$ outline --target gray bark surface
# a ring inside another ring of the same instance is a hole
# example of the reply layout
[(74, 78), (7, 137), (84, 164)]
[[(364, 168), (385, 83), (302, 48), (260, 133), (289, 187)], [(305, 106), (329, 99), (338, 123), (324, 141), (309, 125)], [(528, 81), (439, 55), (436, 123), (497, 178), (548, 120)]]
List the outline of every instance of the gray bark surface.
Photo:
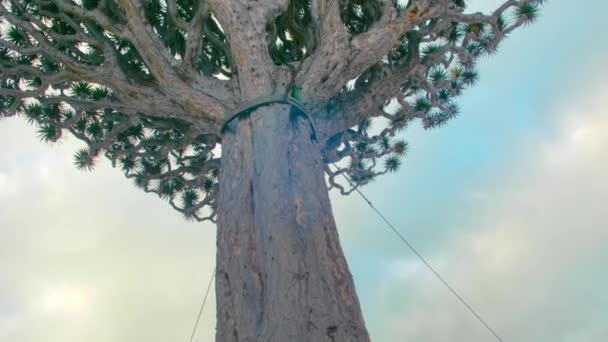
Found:
[[(92, 7), (73, 0), (46, 1), (0, 1), (0, 16), (4, 25), (0, 45), (0, 117), (22, 114), (38, 126), (42, 140), (55, 142), (69, 132), (88, 146), (75, 155), (75, 165), (89, 171), (103, 153), (144, 191), (157, 194), (190, 219), (218, 221), (217, 281), (216, 285), (218, 309), (217, 341), (296, 341), (369, 341), (351, 276), (339, 242), (325, 181), (345, 195), (389, 172), (397, 171), (407, 151), (407, 142), (394, 138), (412, 122), (421, 120), (425, 129), (440, 127), (460, 113), (454, 98), (477, 83), (477, 58), (495, 53), (501, 41), (517, 28), (535, 21), (543, 0), (506, 0), (491, 14), (465, 12), (463, 0), (409, 0), (403, 9), (393, 0), (376, 0), (381, 10), (374, 22), (363, 32), (351, 30), (342, 8), (353, 0), (310, 0), (310, 25), (296, 13), (293, 0), (204, 0), (188, 10), (190, 15), (179, 15), (184, 3), (174, 0), (159, 1), (158, 10), (145, 0), (105, 0)], [(266, 97), (286, 96), (294, 92), (315, 122), (319, 146), (312, 142), (309, 122), (300, 117), (291, 117), (289, 105), (265, 106), (230, 124), (231, 129), (222, 135), (222, 129), (234, 112)], [(297, 48), (302, 56), (279, 62), (273, 54), (273, 45), (310, 34)], [(283, 17), (294, 25), (280, 25), (285, 38), (277, 40), (271, 29)], [(369, 125), (375, 117), (387, 125), (370, 133)], [(394, 113), (385, 107), (396, 100), (400, 109)], [(350, 179), (348, 186), (336, 180), (346, 174)], [(183, 50), (170, 43), (179, 43), (183, 38)], [(328, 165), (349, 164), (334, 170)], [(212, 20), (218, 32), (209, 27)]]
[(369, 341), (352, 278), (340, 245), (324, 177), (320, 150), (311, 139), (310, 125), (304, 118), (289, 115), (290, 106), (276, 104), (259, 108), (244, 118), (233, 122), (223, 138), (223, 159), (221, 171), (221, 191), (219, 195), (216, 292), (217, 296), (217, 342), (289, 342), (329, 341), (336, 342)]

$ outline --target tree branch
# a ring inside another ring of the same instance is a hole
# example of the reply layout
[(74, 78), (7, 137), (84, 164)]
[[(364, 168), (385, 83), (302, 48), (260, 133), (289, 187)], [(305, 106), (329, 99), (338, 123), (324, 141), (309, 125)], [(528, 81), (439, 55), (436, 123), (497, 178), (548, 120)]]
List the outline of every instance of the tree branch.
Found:
[(268, 52), (266, 37), (266, 24), (274, 17), (287, 7), (288, 0), (275, 1), (267, 0), (257, 1), (255, 5), (250, 4), (242, 0), (227, 1), (223, 0), (208, 0), (209, 5), (224, 29), (230, 45), (234, 67), (237, 69), (236, 78), (238, 82), (238, 102), (245, 102), (259, 96), (266, 95), (279, 91), (284, 91), (289, 81), (289, 73), (283, 69), (275, 66)]
[[(428, 99), (433, 106), (441, 110), (445, 109), (437, 105), (437, 93), (440, 88), (432, 85), (429, 79), (430, 73), (438, 68), (448, 69), (457, 59), (464, 68), (472, 71), (477, 59), (483, 55), (495, 52), (498, 44), (512, 31), (526, 22), (523, 18), (519, 18), (509, 25), (500, 24), (505, 12), (520, 5), (520, 1), (510, 0), (489, 16), (480, 13), (462, 14), (458, 8), (453, 6), (438, 6), (428, 12), (434, 19), (414, 30), (410, 30), (402, 39), (409, 44), (407, 61), (398, 67), (381, 62), (367, 70), (374, 75), (360, 88), (353, 91), (343, 91), (326, 106), (309, 107), (315, 112), (324, 112), (319, 116), (317, 125), (321, 136), (326, 138), (338, 132), (344, 131), (355, 125), (364, 118), (382, 116), (384, 112), (383, 107), (393, 98), (401, 99), (412, 87), (429, 90)], [(453, 42), (445, 41), (445, 35), (453, 23), (459, 23), (461, 31), (464, 25), (472, 25), (469, 32), (463, 33), (463, 37)], [(420, 51), (421, 43), (439, 44), (427, 55)], [(420, 113), (410, 113), (410, 116), (426, 119), (425, 126), (432, 127), (432, 120)], [(458, 95), (462, 89), (451, 89), (451, 96)], [(334, 108), (327, 114), (326, 107)], [(485, 29), (481, 26), (475, 25), (486, 25)], [(449, 89), (449, 84), (443, 84)]]
[(168, 54), (168, 50), (164, 48), (163, 44), (152, 30), (152, 27), (145, 20), (143, 14), (143, 5), (140, 0), (120, 0), (128, 17), (128, 25), (132, 38), (131, 42), (143, 58), (154, 77), (161, 91), (183, 107), (184, 111), (199, 113), (203, 113), (215, 122), (219, 122), (223, 121), (226, 115), (226, 111), (225, 104), (219, 100), (208, 95), (192, 89), (177, 73), (173, 67), (177, 66), (177, 62)]
[(188, 70), (193, 70), (192, 66), (198, 59), (201, 52), (201, 44), (203, 37), (203, 29), (204, 21), (209, 17), (209, 7), (206, 1), (199, 1), (197, 10), (189, 24), (186, 30), (187, 34), (184, 58), (184, 65), (188, 67)]
[(49, 2), (58, 6), (63, 12), (71, 14), (82, 19), (97, 23), (105, 30), (124, 40), (131, 40), (130, 32), (126, 28), (126, 27), (120, 24), (112, 22), (98, 9), (92, 10), (86, 10), (65, 0), (45, 0), (41, 2)]
[(403, 14), (399, 17), (392, 1), (386, 0), (381, 0), (382, 16), (367, 32), (354, 36), (347, 31), (340, 17), (339, 0), (329, 3), (328, 13), (321, 20), (321, 43), (311, 58), (305, 61), (296, 78), (298, 83), (302, 89), (303, 95), (308, 101), (319, 103), (325, 102), (344, 87), (348, 81), (357, 77), (368, 68), (386, 56), (404, 34), (426, 20), (438, 14), (442, 8), (436, 4), (430, 5), (431, 0), (412, 0), (411, 6), (429, 9), (420, 11), (422, 14), (414, 18), (409, 18)]

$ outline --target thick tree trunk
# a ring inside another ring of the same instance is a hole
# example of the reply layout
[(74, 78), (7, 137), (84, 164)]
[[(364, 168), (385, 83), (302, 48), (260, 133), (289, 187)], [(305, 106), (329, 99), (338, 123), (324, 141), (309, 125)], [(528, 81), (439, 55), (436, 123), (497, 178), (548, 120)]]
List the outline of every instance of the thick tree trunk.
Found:
[(245, 118), (235, 121), (224, 135), (222, 145), (222, 166), (218, 213), (217, 268), (216, 286), (218, 315), (216, 342), (334, 342), (369, 341), (352, 278), (340, 245), (325, 182), (319, 148), (312, 140), (309, 122), (305, 118), (289, 115), (289, 105), (276, 104), (259, 108)]

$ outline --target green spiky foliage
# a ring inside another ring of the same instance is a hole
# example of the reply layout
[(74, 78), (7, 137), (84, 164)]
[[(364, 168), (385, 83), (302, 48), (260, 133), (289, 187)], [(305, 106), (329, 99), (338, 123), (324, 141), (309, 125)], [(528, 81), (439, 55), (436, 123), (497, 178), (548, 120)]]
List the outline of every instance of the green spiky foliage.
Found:
[[(87, 147), (75, 153), (74, 162), (79, 169), (92, 170), (102, 155), (145, 191), (157, 194), (190, 219), (214, 220), (220, 168), (221, 121), (199, 106), (196, 100), (203, 95), (226, 115), (239, 106), (238, 77), (242, 67), (253, 68), (240, 62), (220, 17), (206, 0), (7, 0), (0, 3), (0, 116), (20, 115), (35, 127), (41, 140), (54, 143), (67, 133), (84, 142)], [(467, 88), (479, 83), (477, 59), (496, 53), (500, 42), (514, 30), (537, 19), (543, 0), (509, 0), (493, 14), (466, 13), (464, 0), (448, 0), (420, 1), (340, 0), (336, 1), (288, 0), (284, 8), (274, 11), (262, 28), (271, 63), (294, 74), (287, 90), (304, 105), (323, 132), (322, 150), (330, 185), (345, 194), (401, 167), (409, 145), (400, 137), (414, 120), (419, 120), (426, 129), (442, 126), (461, 113), (455, 99)], [(342, 77), (360, 56), (375, 56), (377, 49), (383, 52), (327, 94), (314, 94), (315, 88), (329, 87), (326, 79)], [(316, 62), (324, 69), (313, 88), (303, 82), (307, 75), (301, 75)], [(396, 41), (384, 51), (373, 42), (394, 36)], [(358, 52), (330, 61), (334, 49), (350, 50)], [(340, 184), (338, 176), (345, 174), (353, 186)]]
[[(147, 115), (131, 116), (111, 107), (117, 96), (113, 90), (89, 81), (67, 79), (60, 75), (68, 69), (71, 61), (91, 67), (100, 66), (111, 61), (130, 82), (148, 85), (155, 81), (142, 57), (132, 44), (104, 28), (96, 21), (78, 17), (75, 10), (100, 11), (107, 19), (117, 24), (126, 24), (126, 15), (118, 2), (110, 0), (85, 0), (81, 2), (69, 2), (74, 8), (72, 13), (59, 8), (54, 1), (8, 1), (2, 11), (2, 23), (7, 28), (1, 31), (0, 60), (2, 67), (2, 82), (0, 86), (5, 92), (0, 98), (0, 105), (4, 115), (17, 112), (37, 127), (39, 138), (47, 142), (56, 142), (66, 131), (86, 143), (87, 147), (76, 152), (73, 163), (85, 172), (93, 169), (99, 156), (103, 154), (139, 187), (145, 191), (158, 194), (188, 218), (202, 220), (215, 218), (215, 195), (217, 191), (219, 160), (213, 150), (218, 146), (219, 138), (215, 135), (201, 134), (192, 128), (192, 123), (177, 119), (160, 118), (152, 111)], [(201, 2), (192, 0), (177, 0), (176, 17), (172, 17), (164, 0), (146, 0), (145, 15), (168, 51), (177, 58), (186, 58), (186, 37), (181, 28), (192, 23)], [(229, 49), (223, 32), (209, 12), (204, 18), (197, 18), (203, 32), (198, 46), (200, 50), (192, 64), (196, 71), (204, 75), (232, 77)], [(53, 46), (62, 55), (39, 53), (40, 41)], [(36, 29), (46, 27), (48, 32)]]
[(302, 61), (308, 52), (313, 51), (317, 43), (316, 27), (314, 27), (311, 15), (312, 0), (295, 0), (290, 1), (286, 12), (280, 15), (268, 24), (267, 29), (269, 47), (269, 51), (274, 62), (279, 65)]
[[(394, 84), (401, 88), (384, 102), (380, 111), (374, 115), (366, 115), (357, 126), (336, 134), (327, 143), (325, 154), (331, 156), (326, 159), (332, 163), (347, 162), (339, 165), (337, 170), (328, 170), (330, 184), (344, 194), (348, 194), (358, 187), (382, 175), (399, 169), (409, 146), (397, 136), (414, 120), (421, 120), (425, 130), (441, 127), (460, 114), (460, 107), (454, 100), (467, 88), (479, 83), (479, 74), (476, 66), (479, 58), (496, 53), (500, 42), (519, 26), (526, 25), (537, 19), (543, 1), (519, 1), (506, 10), (481, 19), (462, 15), (461, 21), (432, 19), (404, 35), (383, 61), (373, 66), (356, 79), (353, 86), (345, 88), (329, 107), (325, 107), (329, 116), (355, 109), (349, 106), (352, 101), (374, 91), (370, 85), (379, 85), (376, 91), (384, 87), (389, 72), (408, 74), (415, 66), (422, 69), (417, 75)], [(420, 14), (420, 10), (410, 4), (414, 1), (399, 2), (404, 5), (400, 11), (414, 17)], [(356, 149), (363, 143), (381, 147), (375, 151)], [(386, 128), (380, 130), (369, 130), (371, 118)], [(340, 178), (346, 172), (354, 184), (341, 184)], [(452, 2), (464, 10), (466, 4), (463, 0)]]
[(375, 0), (340, 0), (340, 15), (348, 31), (355, 34), (365, 32), (379, 19), (382, 14), (382, 9), (380, 3)]

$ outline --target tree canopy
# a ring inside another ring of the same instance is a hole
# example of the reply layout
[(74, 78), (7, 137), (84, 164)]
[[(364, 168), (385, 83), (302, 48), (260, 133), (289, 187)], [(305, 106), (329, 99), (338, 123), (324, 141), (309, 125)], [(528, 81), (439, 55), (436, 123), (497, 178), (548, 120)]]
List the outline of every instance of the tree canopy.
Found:
[[(9, 0), (0, 2), (0, 116), (20, 115), (36, 126), (41, 140), (56, 142), (67, 132), (86, 144), (74, 157), (77, 167), (92, 170), (98, 157), (104, 155), (140, 188), (158, 194), (188, 218), (214, 221), (221, 154), (221, 128), (240, 105), (264, 95), (295, 94), (314, 121), (330, 185), (345, 194), (385, 173), (397, 171), (409, 146), (398, 136), (412, 121), (421, 120), (426, 129), (440, 127), (461, 112), (455, 98), (478, 81), (477, 62), (480, 57), (496, 53), (501, 41), (517, 28), (534, 21), (544, 0), (508, 0), (491, 13), (468, 13), (464, 0), (259, 0)], [(346, 174), (354, 183), (342, 185), (336, 177)]]

